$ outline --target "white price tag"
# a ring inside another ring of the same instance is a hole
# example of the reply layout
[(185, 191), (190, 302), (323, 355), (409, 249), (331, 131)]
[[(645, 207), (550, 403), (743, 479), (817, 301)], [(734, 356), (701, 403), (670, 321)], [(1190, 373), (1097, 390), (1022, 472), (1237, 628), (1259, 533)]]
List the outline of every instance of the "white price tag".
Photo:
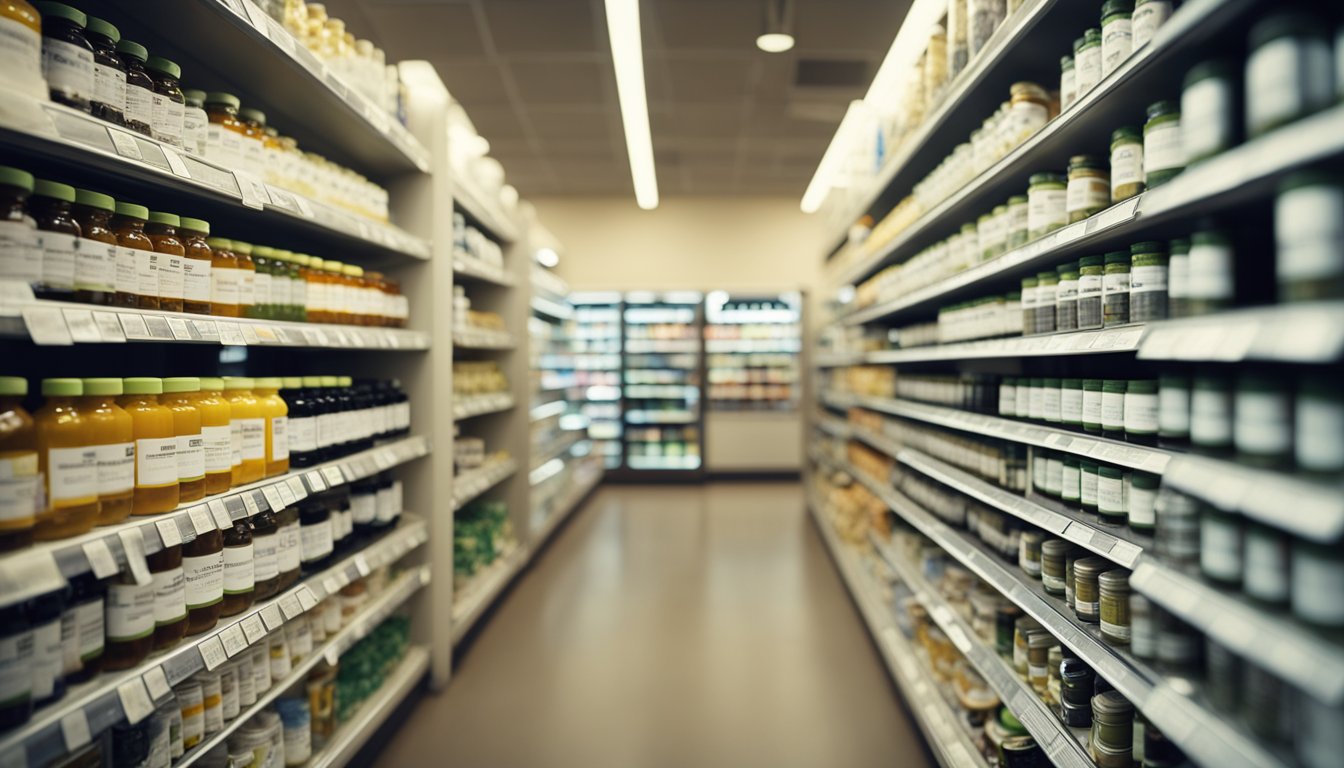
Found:
[(243, 619), (241, 624), (246, 640), (249, 645), (254, 644), (265, 637), (267, 631), (260, 613), (250, 615)]
[(317, 605), (318, 602), (310, 587), (303, 585), (298, 591), (298, 600), (304, 611), (310, 610)]
[(226, 530), (232, 527), (233, 523), (232, 519), (223, 501), (219, 499), (213, 499), (206, 503), (216, 527), (221, 530)]
[(279, 601), (279, 607), (286, 620), (291, 620), (303, 614), (304, 610), (298, 598), (293, 592), (282, 596)]
[(168, 326), (174, 339), (181, 341), (187, 341), (192, 340), (192, 334), (185, 319), (169, 317), (167, 321)]
[(259, 180), (244, 171), (235, 171), (234, 174), (241, 193), (241, 201), (244, 206), (259, 210), (270, 203), (264, 184)]
[(167, 161), (172, 171), (176, 176), (189, 179), (192, 178), (188, 168), (179, 154), (172, 148), (166, 145), (161, 147)]
[(106, 542), (102, 539), (97, 539), (85, 543), (82, 547), (94, 575), (98, 579), (105, 579), (119, 572), (119, 567)]
[(320, 472), (315, 470), (306, 473), (304, 477), (311, 492), (315, 493), (319, 493), (327, 490), (327, 486)]
[(280, 511), (286, 506), (281, 495), (280, 489), (284, 486), (280, 484), (273, 484), (260, 489), (269, 507), (274, 511)]
[(212, 671), (229, 660), (218, 635), (203, 639), (197, 647), (206, 669)]
[(98, 343), (102, 341), (102, 335), (97, 324), (94, 320), (92, 311), (88, 310), (66, 308), (61, 310), (70, 335), (73, 341), (77, 343)]
[(261, 619), (267, 631), (274, 631), (282, 626), (284, 621), (280, 607), (275, 604), (270, 604), (263, 608), (260, 613)]
[(139, 340), (152, 338), (151, 337), (143, 316), (132, 313), (122, 313), (118, 315), (126, 339)]
[(257, 345), (261, 342), (255, 326), (249, 323), (245, 323), (240, 325), (243, 338), (246, 344), (251, 345)]
[(209, 508), (203, 504), (199, 504), (189, 508), (188, 513), (191, 522), (196, 535), (199, 536), (218, 529), (211, 516)]
[(216, 325), (218, 329), (221, 344), (229, 346), (246, 346), (247, 342), (238, 323), (221, 321), (216, 321)]
[(137, 677), (126, 681), (117, 686), (117, 692), (128, 723), (135, 725), (154, 712), (154, 706), (143, 682)]
[(126, 337), (116, 314), (111, 312), (99, 311), (93, 311), (92, 315), (95, 324), (99, 330), (101, 341), (106, 342), (121, 343), (126, 341)]
[(244, 504), (248, 518), (257, 516), (261, 512), (260, 508), (255, 499), (254, 493), (250, 492), (246, 492), (240, 495)]
[(295, 204), (301, 213), (305, 218), (312, 219), (314, 218), (314, 212), (309, 202), (302, 195), (294, 195), (293, 198)]
[(301, 478), (296, 476), (289, 478), (286, 482), (287, 486), (296, 500), (301, 500), (307, 498), (308, 492)]
[(91, 736), (87, 718), (83, 710), (79, 709), (68, 713), (60, 719), (60, 726), (64, 742), (67, 750), (72, 752), (79, 749), (90, 742)]
[(155, 525), (159, 533), (164, 549), (166, 549), (178, 546), (182, 543), (181, 533), (176, 519), (169, 519), (156, 521)]
[(371, 568), (365, 556), (362, 553), (356, 556), (355, 561), (356, 568), (361, 577), (366, 577), (370, 572)]
[(344, 483), (345, 479), (339, 466), (327, 466), (322, 469), (322, 474), (329, 487), (334, 487)]
[(122, 544), (131, 573), (137, 585), (143, 586), (152, 582), (146, 559), (142, 530), (138, 527), (119, 531), (118, 536)]
[(288, 483), (277, 483), (273, 488), (277, 489), (284, 507), (292, 506), (297, 500), (293, 492)]
[(152, 701), (160, 701), (172, 692), (162, 667), (156, 666), (143, 673), (142, 679)]
[(22, 316), (32, 341), (39, 345), (57, 345), (64, 346), (73, 344), (73, 339), (62, 314), (59, 309), (47, 307), (29, 307), (22, 310)]
[(337, 664), (339, 660), (340, 652), (336, 645), (332, 644), (327, 647), (324, 652), (324, 658), (327, 664), (333, 666)]
[(109, 126), (107, 129), (115, 150), (118, 155), (140, 161), (144, 160), (143, 154), (134, 136), (127, 132)]
[(248, 645), (245, 633), (239, 623), (235, 623), (222, 630), (219, 634), (220, 639), (225, 652), (230, 658), (237, 655), (246, 649)]
[(323, 589), (327, 597), (331, 597), (337, 593), (341, 587), (334, 575), (323, 579)]

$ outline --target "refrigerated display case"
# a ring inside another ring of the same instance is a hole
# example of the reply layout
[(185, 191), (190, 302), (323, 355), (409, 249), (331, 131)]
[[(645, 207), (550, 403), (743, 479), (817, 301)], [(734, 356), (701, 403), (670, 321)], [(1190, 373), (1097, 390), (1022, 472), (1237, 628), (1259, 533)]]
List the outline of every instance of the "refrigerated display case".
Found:
[(753, 410), (792, 411), (798, 409), (801, 338), (802, 296), (799, 292), (747, 295), (716, 291), (707, 295), (705, 306), (705, 346), (708, 407), (710, 411), (738, 411)]
[(657, 474), (692, 480), (703, 475), (703, 416), (701, 407), (703, 294), (694, 291), (664, 292), (633, 291), (625, 294), (622, 312), (624, 345), (623, 370), (625, 468), (638, 476)]
[(573, 365), (573, 377), (568, 389), (568, 401), (579, 404), (577, 412), (588, 419), (588, 435), (593, 442), (593, 451), (603, 456), (604, 467), (609, 470), (619, 469), (623, 462), (622, 389), (621, 385), (622, 353), (621, 313), (622, 297), (619, 292), (574, 292), (568, 296), (575, 311), (567, 346)]

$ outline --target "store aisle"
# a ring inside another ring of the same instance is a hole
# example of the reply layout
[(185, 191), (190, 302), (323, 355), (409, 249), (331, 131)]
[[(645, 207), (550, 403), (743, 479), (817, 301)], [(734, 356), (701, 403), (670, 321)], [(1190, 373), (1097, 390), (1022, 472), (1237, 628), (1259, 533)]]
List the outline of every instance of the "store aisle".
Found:
[(679, 487), (607, 487), (593, 498), (507, 596), (457, 665), (453, 682), (442, 696), (425, 696), (381, 756), (377, 768), (409, 768), (436, 754), (456, 766), (705, 766), (923, 766), (931, 763), (806, 512), (797, 484), (733, 484)]

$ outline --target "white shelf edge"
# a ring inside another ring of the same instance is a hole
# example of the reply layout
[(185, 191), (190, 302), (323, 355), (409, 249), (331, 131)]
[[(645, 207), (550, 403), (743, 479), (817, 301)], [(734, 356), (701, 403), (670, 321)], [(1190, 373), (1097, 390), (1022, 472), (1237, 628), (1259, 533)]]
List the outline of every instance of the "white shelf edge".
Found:
[(454, 346), (463, 349), (486, 350), (511, 350), (516, 348), (517, 344), (515, 337), (507, 331), (497, 331), (478, 329), (467, 327), (456, 327), (452, 334)]
[(468, 503), (494, 487), (517, 471), (518, 463), (515, 458), (509, 457), (501, 460), (489, 462), (484, 466), (455, 475), (453, 479), (453, 511), (460, 509)]
[(506, 411), (514, 407), (515, 401), (511, 394), (505, 392), (471, 396), (461, 398), (455, 397), (453, 407), (454, 420), (462, 420), (482, 415)]
[(1132, 324), (1108, 329), (1069, 331), (1050, 334), (1020, 336), (871, 352), (864, 356), (861, 361), (871, 364), (893, 364), (958, 360), (1034, 357), (1054, 357), (1103, 354), (1128, 353), (1138, 350), (1149, 326), (1142, 324)]

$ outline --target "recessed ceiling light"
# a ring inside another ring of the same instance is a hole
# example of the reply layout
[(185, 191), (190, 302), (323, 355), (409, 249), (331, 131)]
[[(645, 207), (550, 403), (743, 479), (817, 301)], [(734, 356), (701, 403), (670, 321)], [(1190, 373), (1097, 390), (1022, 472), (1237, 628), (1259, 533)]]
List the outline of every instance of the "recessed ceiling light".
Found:
[(756, 42), (757, 47), (761, 50), (770, 53), (781, 53), (790, 50), (794, 47), (795, 41), (792, 35), (778, 32), (768, 32), (757, 37)]
[(766, 0), (763, 32), (756, 39), (756, 45), (760, 50), (770, 53), (781, 53), (793, 49), (795, 42), (792, 31), (793, 0)]

